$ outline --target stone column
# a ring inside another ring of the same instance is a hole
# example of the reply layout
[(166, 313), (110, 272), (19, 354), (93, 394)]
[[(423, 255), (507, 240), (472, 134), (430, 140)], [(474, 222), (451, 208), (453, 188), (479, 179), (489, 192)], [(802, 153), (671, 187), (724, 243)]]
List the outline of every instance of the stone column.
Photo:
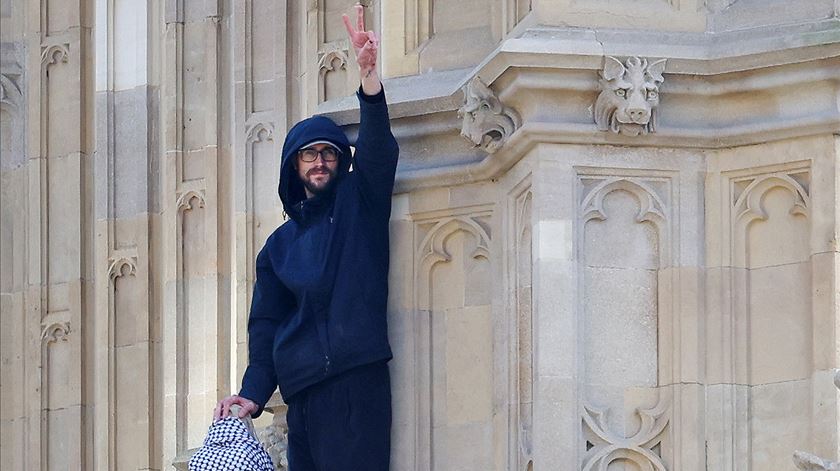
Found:
[(160, 435), (156, 428), (160, 404), (155, 378), (160, 352), (155, 347), (159, 309), (154, 295), (159, 278), (153, 241), (160, 210), (159, 179), (160, 168), (159, 111), (159, 78), (155, 58), (160, 36), (160, 2), (141, 2), (122, 0), (97, 0), (95, 29), (96, 143), (94, 178), (95, 196), (95, 234), (96, 298), (90, 309), (96, 316), (92, 347), (96, 376), (92, 391), (96, 401), (94, 421), (94, 465), (96, 469), (129, 469), (157, 467)]
[(201, 445), (217, 400), (231, 391), (231, 299), (232, 229), (230, 188), (233, 174), (230, 147), (230, 117), (225, 113), (231, 100), (230, 51), (231, 18), (224, 10), (224, 2), (196, 0), (165, 0), (163, 6), (164, 26), (160, 56), (162, 157), (160, 171), (159, 271), (161, 292), (160, 332), (161, 348), (161, 466), (169, 466), (176, 454)]
[(93, 73), (93, 1), (32, 0), (27, 2), (24, 18), (26, 45), (26, 90), (29, 97), (25, 111), (27, 127), (26, 146), (26, 214), (25, 223), (26, 243), (17, 247), (26, 255), (25, 325), (23, 329), (24, 405), (22, 410), (27, 422), (22, 469), (86, 469), (93, 466), (92, 443), (90, 439), (91, 407), (93, 403), (92, 387), (98, 377), (92, 362), (96, 320), (93, 315), (94, 243), (91, 231), (93, 215), (93, 83), (89, 79)]

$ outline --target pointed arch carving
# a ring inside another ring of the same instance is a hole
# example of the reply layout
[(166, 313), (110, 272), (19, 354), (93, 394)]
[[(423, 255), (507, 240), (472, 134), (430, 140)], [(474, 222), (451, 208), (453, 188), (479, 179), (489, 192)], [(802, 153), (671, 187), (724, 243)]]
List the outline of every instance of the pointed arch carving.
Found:
[(58, 341), (67, 341), (71, 329), (70, 322), (66, 320), (53, 322), (47, 325), (42, 329), (41, 339), (45, 346)]
[(659, 256), (660, 266), (669, 266), (671, 262), (670, 241), (668, 222), (668, 207), (663, 199), (650, 184), (641, 179), (625, 177), (608, 177), (598, 184), (585, 196), (581, 205), (581, 222), (583, 226), (591, 220), (605, 221), (608, 217), (604, 209), (604, 203), (607, 195), (616, 191), (625, 191), (635, 196), (639, 202), (640, 208), (634, 219), (638, 223), (650, 222), (654, 226), (660, 238), (661, 246)]
[(464, 231), (474, 236), (477, 241), (477, 247), (469, 256), (473, 258), (484, 258), (489, 260), (489, 236), (483, 227), (470, 217), (459, 216), (444, 219), (438, 222), (429, 232), (421, 243), (417, 259), (420, 263), (419, 267), (420, 273), (427, 275), (435, 264), (441, 262), (447, 262), (451, 260), (451, 255), (445, 250), (445, 241), (453, 234), (459, 231)]
[[(619, 322), (638, 322), (647, 326), (632, 333), (633, 342), (639, 342), (639, 353), (647, 366), (630, 371), (606, 370), (591, 375), (592, 366), (626, 345), (627, 339), (603, 336), (604, 329), (615, 325), (610, 315), (612, 308), (599, 307), (599, 300), (588, 304), (578, 300), (578, 311), (583, 323), (582, 333), (588, 341), (583, 353), (586, 384), (581, 402), (581, 424), (585, 445), (581, 450), (581, 469), (587, 471), (603, 470), (622, 462), (649, 471), (668, 471), (662, 451), (670, 448), (671, 393), (656, 388), (673, 380), (682, 346), (676, 341), (680, 331), (679, 307), (668, 298), (679, 286), (679, 280), (674, 272), (662, 270), (679, 264), (678, 219), (679, 193), (674, 190), (674, 172), (633, 169), (584, 168), (580, 174), (577, 236), (580, 258), (583, 299), (613, 295), (599, 291), (599, 287), (622, 280), (634, 287), (620, 295), (624, 303), (633, 303), (638, 309)], [(610, 416), (624, 417), (625, 411), (634, 413), (639, 418), (640, 428), (629, 436)], [(635, 248), (643, 251), (644, 256), (613, 259), (612, 247), (603, 243), (624, 243), (630, 244), (622, 249)], [(591, 238), (596, 234), (604, 235), (603, 227), (589, 233), (588, 222), (596, 223), (614, 218), (607, 239)], [(646, 399), (638, 398), (622, 402), (609, 394), (636, 387)], [(628, 200), (620, 211), (609, 204), (609, 195), (621, 191)], [(648, 225), (643, 231), (635, 225)]]
[[(326, 101), (328, 89), (326, 77), (328, 73), (336, 72), (342, 70), (346, 70), (348, 62), (348, 50), (344, 49), (332, 49), (321, 54), (318, 63), (318, 98), (319, 102)], [(337, 61), (336, 65), (333, 64)]]
[(111, 260), (108, 271), (109, 279), (114, 282), (118, 277), (128, 276), (132, 276), (136, 275), (137, 256), (131, 257), (118, 257)]
[(246, 143), (250, 144), (256, 142), (261, 142), (269, 140), (273, 140), (274, 126), (270, 123), (265, 123), (259, 122), (249, 127), (246, 132)]
[(62, 44), (56, 44), (44, 47), (41, 53), (41, 64), (44, 69), (48, 68), (51, 65), (58, 64), (59, 62), (64, 63), (68, 62), (69, 58), (69, 43)]
[(736, 218), (737, 221), (747, 224), (755, 220), (766, 220), (768, 216), (762, 204), (764, 195), (772, 189), (781, 187), (787, 189), (794, 197), (794, 203), (790, 210), (790, 214), (808, 217), (809, 211), (809, 196), (804, 187), (789, 175), (784, 173), (776, 173), (757, 178), (749, 184), (736, 201), (734, 205)]
[(453, 257), (447, 250), (446, 243), (455, 234), (462, 233), (475, 240), (476, 247), (464, 256), (477, 261), (490, 261), (490, 234), (479, 222), (480, 218), (488, 216), (492, 213), (488, 211), (475, 211), (469, 214), (449, 216), (425, 221), (420, 224), (433, 226), (425, 233), (417, 247), (414, 257), (413, 303), (416, 338), (414, 345), (414, 355), (417, 360), (414, 372), (414, 396), (417, 417), (416, 438), (418, 446), (419, 459), (429, 463), (433, 445), (433, 420), (435, 409), (431, 399), (437, 386), (434, 377), (435, 356), (441, 353), (435, 350), (435, 335), (433, 325), (431, 290), (433, 279), (433, 269), (436, 265), (449, 262)]
[(188, 191), (181, 193), (178, 198), (176, 205), (178, 212), (182, 212), (194, 209), (192, 200), (197, 199), (198, 208), (204, 208), (206, 203), (205, 202), (204, 192), (200, 190), (188, 190)]
[[(318, 66), (320, 78), (322, 78), (329, 72), (346, 68), (348, 61), (347, 51), (339, 49), (336, 49), (323, 53), (319, 59)], [(336, 67), (333, 64), (337, 58), (339, 63)]]
[(636, 217), (636, 222), (652, 222), (661, 229), (665, 221), (665, 204), (656, 192), (643, 182), (622, 178), (611, 178), (604, 181), (594, 188), (584, 200), (582, 206), (583, 213), (582, 219), (585, 223), (593, 219), (606, 221), (607, 217), (603, 206), (605, 197), (614, 191), (623, 190), (635, 195), (640, 203), (640, 209)]

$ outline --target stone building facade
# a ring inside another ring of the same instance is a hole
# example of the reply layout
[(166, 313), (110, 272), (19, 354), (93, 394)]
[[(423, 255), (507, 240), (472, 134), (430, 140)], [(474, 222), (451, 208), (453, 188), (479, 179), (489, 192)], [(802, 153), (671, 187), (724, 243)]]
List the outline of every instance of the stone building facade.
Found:
[[(621, 470), (694, 471), (835, 469), (840, 449), (840, 392), (834, 383), (840, 357), (840, 0), (365, 0), (369, 25), (383, 37), (380, 63), (402, 156), (393, 203), (390, 313), (394, 407), (392, 470)], [(0, 197), (0, 369), (0, 464), (7, 470), (89, 470), (170, 469), (202, 441), (216, 400), (236, 390), (246, 363), (246, 324), (257, 250), (284, 217), (275, 193), (282, 140), (291, 123), (313, 113), (325, 113), (356, 134), (355, 67), (339, 15), (352, 12), (352, 0), (0, 0)], [(283, 406), (256, 424), (282, 452)]]

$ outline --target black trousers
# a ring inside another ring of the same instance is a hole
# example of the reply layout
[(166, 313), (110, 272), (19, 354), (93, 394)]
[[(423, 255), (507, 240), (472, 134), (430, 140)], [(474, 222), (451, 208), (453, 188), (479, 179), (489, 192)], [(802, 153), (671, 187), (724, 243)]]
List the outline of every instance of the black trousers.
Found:
[(353, 369), (305, 389), (289, 398), (287, 415), (288, 431), (288, 453), (289, 471), (388, 471), (390, 453), (391, 403), (390, 375), (386, 363), (376, 363)]

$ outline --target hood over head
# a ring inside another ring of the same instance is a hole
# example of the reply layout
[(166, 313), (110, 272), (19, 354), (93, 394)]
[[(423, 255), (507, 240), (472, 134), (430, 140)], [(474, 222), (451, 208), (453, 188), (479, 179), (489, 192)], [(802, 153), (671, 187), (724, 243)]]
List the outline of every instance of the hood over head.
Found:
[(318, 141), (327, 141), (339, 149), (341, 153), (335, 182), (331, 185), (334, 191), (335, 184), (343, 178), (349, 170), (351, 159), (351, 151), (348, 139), (342, 130), (329, 118), (322, 116), (314, 116), (298, 122), (288, 133), (283, 146), (278, 194), (283, 204), (285, 212), (294, 219), (299, 219), (298, 203), (306, 198), (305, 189), (296, 172), (293, 164), (299, 150), (305, 146)]

